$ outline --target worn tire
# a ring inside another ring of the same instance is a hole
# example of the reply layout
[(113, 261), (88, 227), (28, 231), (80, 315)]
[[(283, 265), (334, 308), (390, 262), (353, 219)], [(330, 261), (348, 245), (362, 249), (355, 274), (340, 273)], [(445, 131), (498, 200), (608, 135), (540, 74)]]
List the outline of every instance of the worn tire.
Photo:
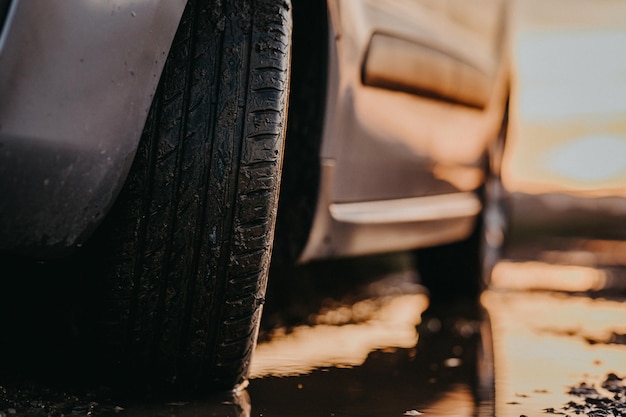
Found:
[(245, 380), (256, 339), (265, 293), (278, 200), (287, 109), (290, 60), (291, 10), (287, 1), (263, 0), (220, 1), (189, 0), (171, 49), (130, 174), (113, 210), (100, 229), (91, 250), (106, 254), (95, 304), (89, 316), (97, 317), (98, 331), (91, 331), (94, 345), (105, 346), (102, 361), (133, 384), (142, 381), (153, 387), (170, 387), (231, 389)]

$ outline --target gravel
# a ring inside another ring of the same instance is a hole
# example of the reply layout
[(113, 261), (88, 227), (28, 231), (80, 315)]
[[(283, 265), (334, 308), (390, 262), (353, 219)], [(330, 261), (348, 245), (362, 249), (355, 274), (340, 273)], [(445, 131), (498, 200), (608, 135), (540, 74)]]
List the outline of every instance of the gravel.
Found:
[(626, 417), (626, 387), (624, 378), (610, 372), (599, 386), (585, 382), (582, 382), (575, 386), (570, 387), (568, 394), (574, 398), (560, 408), (548, 408), (542, 411), (548, 414), (571, 416), (579, 415), (593, 417)]

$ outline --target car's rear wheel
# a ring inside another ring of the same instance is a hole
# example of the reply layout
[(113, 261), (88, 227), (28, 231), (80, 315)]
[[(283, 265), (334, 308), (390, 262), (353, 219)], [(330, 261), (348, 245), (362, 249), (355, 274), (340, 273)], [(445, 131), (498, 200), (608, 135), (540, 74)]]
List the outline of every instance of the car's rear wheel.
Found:
[(95, 255), (106, 254), (95, 302), (87, 308), (99, 326), (84, 331), (91, 334), (92, 346), (98, 346), (102, 362), (118, 373), (117, 380), (146, 381), (155, 386), (196, 386), (230, 389), (245, 381), (257, 334), (269, 268), (281, 173), (289, 78), (291, 18), (288, 2), (269, 0), (218, 1), (190, 0), (171, 48), (139, 148), (124, 189), (88, 251)]
[(488, 177), (480, 192), (483, 203), (483, 209), (475, 224), (472, 234), (467, 238), (463, 240), (433, 247), (428, 247), (416, 250), (416, 258), (417, 270), (422, 283), (428, 290), (431, 300), (435, 301), (454, 298), (472, 299), (477, 300), (482, 292), (489, 286), (493, 269), (497, 262), (502, 258), (508, 232), (508, 208), (506, 202), (504, 189), (498, 176), (491, 173)]
[(482, 225), (478, 224), (471, 236), (464, 240), (443, 245), (423, 248), (416, 251), (416, 258), (417, 270), (422, 284), (427, 288), (432, 302), (441, 299), (459, 298), (476, 299), (484, 288), (481, 260)]
[(423, 285), (428, 289), (431, 299), (465, 298), (472, 299), (477, 299), (485, 288), (490, 284), (492, 271), (497, 262), (503, 257), (508, 231), (508, 223), (509, 215), (505, 197), (505, 191), (498, 176), (490, 175), (483, 187), (483, 193), (484, 207), (471, 235), (464, 240), (443, 245), (418, 249), (416, 253), (417, 269)]

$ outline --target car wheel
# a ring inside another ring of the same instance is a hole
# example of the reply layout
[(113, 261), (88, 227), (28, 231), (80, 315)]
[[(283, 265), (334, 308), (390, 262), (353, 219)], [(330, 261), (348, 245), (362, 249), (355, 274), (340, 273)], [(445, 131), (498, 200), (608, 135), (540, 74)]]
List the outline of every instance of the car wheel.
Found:
[(427, 288), (432, 302), (440, 299), (463, 298), (478, 298), (484, 286), (482, 276), (480, 254), (480, 245), (482, 233), (482, 218), (480, 218), (472, 234), (465, 240), (437, 246), (423, 248), (416, 250), (416, 258), (417, 270), (422, 284)]
[(477, 299), (485, 288), (490, 284), (492, 271), (495, 265), (503, 256), (507, 239), (509, 224), (509, 213), (504, 190), (499, 176), (491, 174), (481, 189), (483, 204), (483, 209), (470, 236), (464, 240), (443, 245), (418, 249), (416, 253), (417, 270), (423, 285), (427, 288), (431, 299), (466, 298)]
[(245, 381), (258, 330), (270, 261), (281, 173), (289, 78), (291, 18), (288, 2), (271, 0), (221, 1), (190, 0), (172, 45), (135, 159), (123, 191), (92, 244), (91, 253), (106, 253), (97, 301), (90, 309), (99, 324), (98, 331), (91, 330), (95, 345), (104, 346), (104, 362), (131, 381), (144, 380), (156, 386), (195, 386), (230, 389)]
[(491, 281), (492, 272), (495, 266), (505, 255), (509, 232), (510, 216), (510, 212), (506, 197), (506, 191), (499, 176), (491, 175), (487, 180), (485, 186), (485, 202), (483, 218), (483, 228), (481, 236), (480, 249), (481, 271), (483, 279), (484, 285), (488, 286)]
[(326, 0), (292, 0), (292, 13), (294, 22), (292, 63), (291, 68), (291, 85), (289, 101), (289, 116), (285, 149), (285, 157), (272, 262), (271, 279), (291, 279), (291, 270), (296, 264), (307, 242), (312, 226), (317, 205), (320, 177), (320, 152), (324, 121), (326, 97), (329, 26)]

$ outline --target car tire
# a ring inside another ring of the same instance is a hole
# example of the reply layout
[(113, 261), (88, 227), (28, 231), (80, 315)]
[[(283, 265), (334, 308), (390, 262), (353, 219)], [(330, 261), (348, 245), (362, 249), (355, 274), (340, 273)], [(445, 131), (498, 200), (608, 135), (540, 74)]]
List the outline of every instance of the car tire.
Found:
[(416, 250), (416, 267), (422, 283), (427, 289), (432, 300), (456, 298), (473, 299), (477, 300), (483, 291), (490, 285), (492, 272), (496, 264), (503, 258), (506, 251), (505, 245), (508, 239), (510, 211), (507, 203), (505, 190), (498, 175), (490, 174), (479, 193), (483, 202), (483, 209), (477, 220), (472, 233), (468, 238), (457, 242), (431, 247), (423, 248)]
[(416, 263), (420, 281), (428, 291), (431, 301), (437, 301), (441, 299), (453, 299), (457, 298), (472, 299), (477, 299), (483, 289), (484, 285), (480, 252), (482, 231), (482, 219), (479, 219), (473, 233), (465, 240), (437, 246), (423, 248), (416, 250)]
[(291, 24), (290, 6), (287, 1), (261, 0), (229, 1), (189, 0), (171, 48), (130, 173), (115, 205), (88, 249), (104, 270), (93, 292), (95, 299), (87, 309), (98, 325), (81, 327), (90, 334), (91, 347), (97, 346), (105, 372), (113, 370), (115, 380), (157, 388), (232, 389), (246, 380), (263, 306), (273, 238), (281, 174), (289, 87)]
[(490, 175), (485, 184), (485, 198), (480, 252), (481, 270), (485, 287), (490, 285), (493, 270), (497, 263), (506, 256), (506, 246), (509, 240), (510, 232), (510, 221), (511, 215), (510, 208), (506, 195), (506, 191), (499, 176), (495, 175)]

